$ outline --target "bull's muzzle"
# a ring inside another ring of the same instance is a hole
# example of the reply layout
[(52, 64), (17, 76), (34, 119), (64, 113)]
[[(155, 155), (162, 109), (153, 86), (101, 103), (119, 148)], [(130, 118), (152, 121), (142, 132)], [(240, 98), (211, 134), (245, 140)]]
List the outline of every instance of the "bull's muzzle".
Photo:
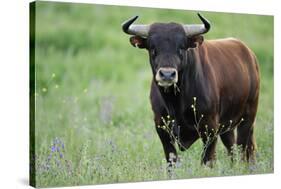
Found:
[(172, 85), (177, 83), (178, 79), (178, 73), (176, 69), (174, 68), (159, 68), (157, 72), (155, 78), (159, 86), (166, 87), (168, 87)]

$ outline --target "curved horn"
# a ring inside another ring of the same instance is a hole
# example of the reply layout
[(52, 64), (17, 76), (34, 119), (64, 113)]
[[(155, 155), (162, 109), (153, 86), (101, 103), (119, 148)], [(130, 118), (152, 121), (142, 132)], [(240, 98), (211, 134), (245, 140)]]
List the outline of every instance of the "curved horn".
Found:
[(136, 35), (144, 37), (147, 37), (150, 26), (148, 25), (135, 25), (131, 24), (139, 17), (137, 16), (134, 17), (126, 21), (122, 24), (122, 28), (125, 33), (132, 35)]
[(200, 19), (203, 23), (204, 24), (195, 24), (187, 25), (183, 25), (183, 27), (187, 36), (190, 37), (201, 34), (207, 33), (210, 29), (211, 26), (209, 21), (205, 18), (199, 13), (198, 14), (198, 15)]

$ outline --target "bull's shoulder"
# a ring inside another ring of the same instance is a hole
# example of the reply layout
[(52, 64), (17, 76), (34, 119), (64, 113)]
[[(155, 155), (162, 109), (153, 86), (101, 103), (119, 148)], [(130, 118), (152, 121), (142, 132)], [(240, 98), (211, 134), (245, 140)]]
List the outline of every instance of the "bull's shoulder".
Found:
[(242, 41), (241, 40), (236, 38), (231, 37), (229, 38), (215, 39), (211, 40), (207, 40), (206, 39), (205, 44), (207, 48), (211, 48), (213, 47), (225, 49), (226, 47), (226, 50), (230, 50), (230, 47), (233, 50), (239, 50), (244, 51), (248, 53), (253, 53), (251, 49)]
[(204, 44), (204, 48), (211, 52), (215, 53), (216, 52), (220, 54), (226, 54), (239, 57), (245, 60), (252, 61), (254, 61), (255, 63), (256, 58), (255, 53), (242, 41), (236, 38), (231, 37), (229, 38), (218, 39), (210, 40), (206, 40)]
[(236, 38), (230, 37), (231, 38), (227, 38), (217, 39), (207, 40), (205, 41), (205, 45), (210, 48), (211, 47), (223, 47), (227, 46), (239, 48), (248, 48), (246, 44), (240, 40)]

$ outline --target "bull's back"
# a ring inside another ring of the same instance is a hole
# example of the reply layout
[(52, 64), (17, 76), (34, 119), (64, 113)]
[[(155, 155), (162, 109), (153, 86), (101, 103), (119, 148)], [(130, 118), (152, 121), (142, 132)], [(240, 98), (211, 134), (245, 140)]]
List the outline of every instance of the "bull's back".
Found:
[(207, 41), (202, 45), (201, 54), (203, 54), (204, 59), (203, 64), (206, 64), (205, 67), (208, 67), (215, 82), (216, 88), (219, 89), (220, 113), (225, 119), (229, 119), (235, 115), (238, 115), (240, 111), (241, 113), (248, 102), (258, 100), (259, 86), (259, 71), (257, 62), (256, 57), (252, 51), (242, 42), (236, 39), (224, 39)]

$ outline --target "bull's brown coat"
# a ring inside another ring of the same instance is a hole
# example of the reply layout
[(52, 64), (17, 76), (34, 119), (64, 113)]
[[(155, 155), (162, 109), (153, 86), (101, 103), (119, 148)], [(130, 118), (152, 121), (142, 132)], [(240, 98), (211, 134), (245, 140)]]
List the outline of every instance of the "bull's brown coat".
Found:
[[(259, 71), (256, 58), (252, 51), (241, 42), (235, 39), (223, 39), (219, 40), (204, 41), (202, 45), (188, 51), (189, 56), (194, 58), (194, 64), (190, 74), (185, 80), (186, 83), (180, 87), (180, 93), (176, 96), (165, 99), (168, 94), (166, 94), (158, 88), (154, 80), (152, 81), (151, 92), (151, 101), (152, 107), (155, 117), (155, 125), (164, 125), (161, 118), (172, 113), (172, 118), (176, 120), (176, 124), (180, 125), (181, 129), (179, 139), (186, 149), (199, 138), (196, 129), (194, 129), (195, 122), (192, 107), (193, 101), (193, 97), (196, 97), (197, 101), (196, 111), (199, 118), (203, 114), (204, 116), (200, 123), (200, 130), (203, 141), (206, 141), (204, 132), (219, 129), (220, 126), (224, 125), (226, 130), (230, 124), (237, 127), (237, 144), (241, 145), (246, 154), (247, 159), (254, 158), (255, 142), (253, 133), (254, 127), (254, 123), (257, 110), (259, 91)], [(157, 127), (157, 131), (163, 144), (167, 160), (170, 162), (169, 153), (177, 154), (175, 148), (166, 132), (162, 129)], [(220, 136), (229, 153), (232, 154), (232, 147), (235, 143), (234, 128)], [(204, 163), (214, 159), (215, 153), (216, 139), (209, 147), (205, 155), (202, 159)], [(205, 125), (209, 128), (206, 130)]]

